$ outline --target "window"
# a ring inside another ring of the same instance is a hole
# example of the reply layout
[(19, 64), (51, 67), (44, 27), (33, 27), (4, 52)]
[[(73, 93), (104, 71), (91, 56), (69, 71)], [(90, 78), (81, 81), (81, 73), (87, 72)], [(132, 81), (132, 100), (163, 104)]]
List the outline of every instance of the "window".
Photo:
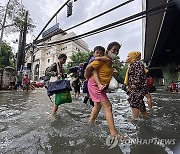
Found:
[(50, 59), (48, 59), (48, 64), (50, 61)]

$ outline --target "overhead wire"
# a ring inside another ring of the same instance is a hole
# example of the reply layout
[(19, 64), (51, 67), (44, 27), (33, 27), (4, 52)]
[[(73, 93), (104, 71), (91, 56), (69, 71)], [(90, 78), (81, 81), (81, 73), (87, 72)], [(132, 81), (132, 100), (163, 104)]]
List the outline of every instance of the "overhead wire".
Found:
[[(123, 6), (128, 4), (129, 3), (135, 1), (133, 0), (129, 0), (116, 6), (112, 8), (97, 15), (82, 22), (71, 27), (61, 31), (56, 32), (52, 35), (55, 36), (53, 35), (57, 35), (65, 32), (75, 28), (84, 24), (93, 20), (106, 14), (110, 12)], [(48, 36), (48, 37), (38, 40), (37, 39), (33, 40), (35, 41), (33, 42), (39, 44), (37, 43), (45, 40), (46, 40), (51, 37), (52, 37), (52, 36)]]
[(47, 43), (47, 45), (51, 45), (59, 43), (67, 43), (71, 41), (76, 40), (93, 35), (94, 35), (101, 32), (106, 31), (113, 28), (124, 25), (131, 22), (138, 20), (147, 16), (153, 15), (158, 13), (163, 12), (167, 10), (166, 8), (172, 6), (173, 6), (174, 3), (171, 2), (173, 1), (169, 2), (165, 4), (155, 7), (145, 11), (143, 11), (134, 15), (128, 17), (112, 23), (101, 27), (91, 31), (69, 38), (66, 39), (53, 42)]

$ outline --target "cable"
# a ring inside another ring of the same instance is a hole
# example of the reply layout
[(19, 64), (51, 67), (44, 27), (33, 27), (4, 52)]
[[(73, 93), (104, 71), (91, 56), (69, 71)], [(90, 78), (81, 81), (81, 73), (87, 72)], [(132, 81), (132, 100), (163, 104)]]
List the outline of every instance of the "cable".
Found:
[[(135, 18), (131, 19), (130, 21), (126, 21), (122, 23), (122, 22), (116, 25), (114, 25), (110, 27), (108, 27), (99, 31), (85, 35), (83, 35), (83, 36), (79, 38), (79, 37), (64, 41), (65, 40), (60, 40), (63, 41), (59, 44), (62, 44), (69, 43), (69, 42), (84, 38), (89, 36), (97, 34), (108, 30), (111, 29), (127, 24), (143, 18), (145, 17), (154, 15), (160, 13), (168, 11), (170, 9), (165, 9), (163, 10), (159, 10), (152, 12), (151, 12), (148, 14), (143, 14), (142, 16)], [(46, 44), (48, 48), (49, 47), (56, 45), (56, 43), (51, 42), (54, 44), (48, 43), (50, 44)], [(42, 45), (37, 45), (40, 46)]]
[(67, 39), (53, 42), (49, 43), (46, 44), (50, 45), (60, 43), (61, 43), (74, 40), (77, 39), (81, 39), (83, 36), (83, 38), (88, 36), (90, 35), (94, 35), (95, 33), (99, 33), (104, 30), (111, 29), (117, 26), (121, 26), (118, 24), (123, 24), (123, 22), (128, 22), (128, 21), (133, 19), (147, 14), (147, 15), (154, 12), (159, 11), (168, 7), (173, 6), (174, 3), (171, 0), (171, 2), (155, 7), (145, 11), (143, 11), (134, 15), (128, 17), (112, 23), (101, 27), (91, 31), (87, 32), (83, 34), (81, 34), (77, 36), (72, 37)]
[[(95, 19), (108, 13), (125, 5), (135, 0), (129, 0), (116, 6), (104, 12), (97, 15), (82, 22), (78, 24), (64, 30), (63, 31), (63, 32), (60, 31), (59, 33), (59, 31), (54, 33), (53, 37), (54, 35), (58, 35), (59, 34), (75, 28), (88, 22)], [(39, 40), (35, 40), (36, 42), (34, 43), (39, 44), (37, 43), (45, 40), (53, 36), (49, 36), (47, 37)]]
[(128, 1), (127, 1), (112, 8), (108, 10), (93, 17), (89, 19), (85, 20), (85, 21), (78, 24), (69, 28), (65, 29), (64, 32), (75, 28), (88, 22), (99, 17), (108, 13), (114, 10), (127, 4), (135, 0), (130, 0)]
[(34, 42), (37, 41), (37, 40), (42, 33), (49, 24), (53, 19), (60, 11), (60, 9), (61, 11), (63, 7), (67, 5), (70, 0), (67, 0), (59, 9), (52, 17), (47, 23), (38, 35), (35, 39)]
[[(130, 23), (143, 18), (149, 16), (156, 15), (154, 14), (161, 13), (166, 11), (168, 10), (161, 10), (157, 12), (153, 12), (153, 13), (148, 15), (144, 15), (135, 19), (128, 21), (127, 21), (123, 23), (121, 23), (117, 25), (115, 25), (111, 27), (109, 27), (100, 31), (92, 33), (88, 35), (85, 35), (79, 38), (74, 38), (74, 39), (61, 42), (61, 44), (69, 43), (69, 42), (73, 41), (87, 37), (92, 36), (90, 35), (94, 35), (105, 31), (121, 26), (122, 26), (126, 24)], [(56, 45), (57, 44), (47, 44), (48, 47)]]

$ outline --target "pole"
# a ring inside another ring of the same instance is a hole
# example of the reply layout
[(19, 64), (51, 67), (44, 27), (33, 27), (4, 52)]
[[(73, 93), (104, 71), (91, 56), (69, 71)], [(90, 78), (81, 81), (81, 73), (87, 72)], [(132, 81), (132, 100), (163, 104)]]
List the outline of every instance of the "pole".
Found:
[(27, 21), (28, 15), (28, 11), (26, 11), (25, 19), (24, 24), (23, 36), (22, 40), (23, 38), (22, 43), (21, 49), (22, 53), (22, 66), (24, 66), (25, 60), (25, 51), (26, 41), (27, 27)]
[(11, 0), (9, 0), (7, 4), (4, 17), (1, 31), (0, 44), (0, 54), (1, 52), (2, 42), (4, 30), (6, 20), (8, 8), (10, 1)]
[(70, 1), (72, 0), (67, 0), (59, 9), (52, 17), (47, 23), (38, 35), (35, 39), (34, 42), (35, 43), (42, 33), (53, 19), (60, 11), (60, 9), (61, 11), (63, 7), (67, 5), (69, 1)]
[(20, 32), (19, 41), (18, 53), (17, 62), (17, 71), (22, 70), (20, 69), (24, 66), (25, 52), (26, 39), (27, 27), (27, 23), (28, 11), (26, 11), (26, 15), (24, 21), (24, 25), (23, 23), (22, 28)]
[(22, 40), (22, 36), (23, 32), (22, 29), (20, 30), (19, 39), (18, 49), (17, 56), (17, 64), (16, 68), (17, 66), (17, 71), (19, 71), (21, 67), (21, 62), (22, 56), (21, 52)]
[[(34, 44), (32, 42), (32, 48), (30, 48), (31, 62), (31, 67), (30, 78), (33, 79), (33, 63), (34, 49)], [(34, 42), (34, 41), (33, 40), (33, 42)]]

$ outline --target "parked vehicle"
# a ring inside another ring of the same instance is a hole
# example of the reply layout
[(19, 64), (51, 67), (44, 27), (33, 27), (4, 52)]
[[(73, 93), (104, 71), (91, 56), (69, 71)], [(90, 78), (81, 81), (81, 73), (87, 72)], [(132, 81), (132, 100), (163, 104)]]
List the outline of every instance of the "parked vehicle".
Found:
[(44, 87), (45, 84), (43, 80), (41, 81), (34, 81), (30, 84), (33, 85), (37, 88)]

